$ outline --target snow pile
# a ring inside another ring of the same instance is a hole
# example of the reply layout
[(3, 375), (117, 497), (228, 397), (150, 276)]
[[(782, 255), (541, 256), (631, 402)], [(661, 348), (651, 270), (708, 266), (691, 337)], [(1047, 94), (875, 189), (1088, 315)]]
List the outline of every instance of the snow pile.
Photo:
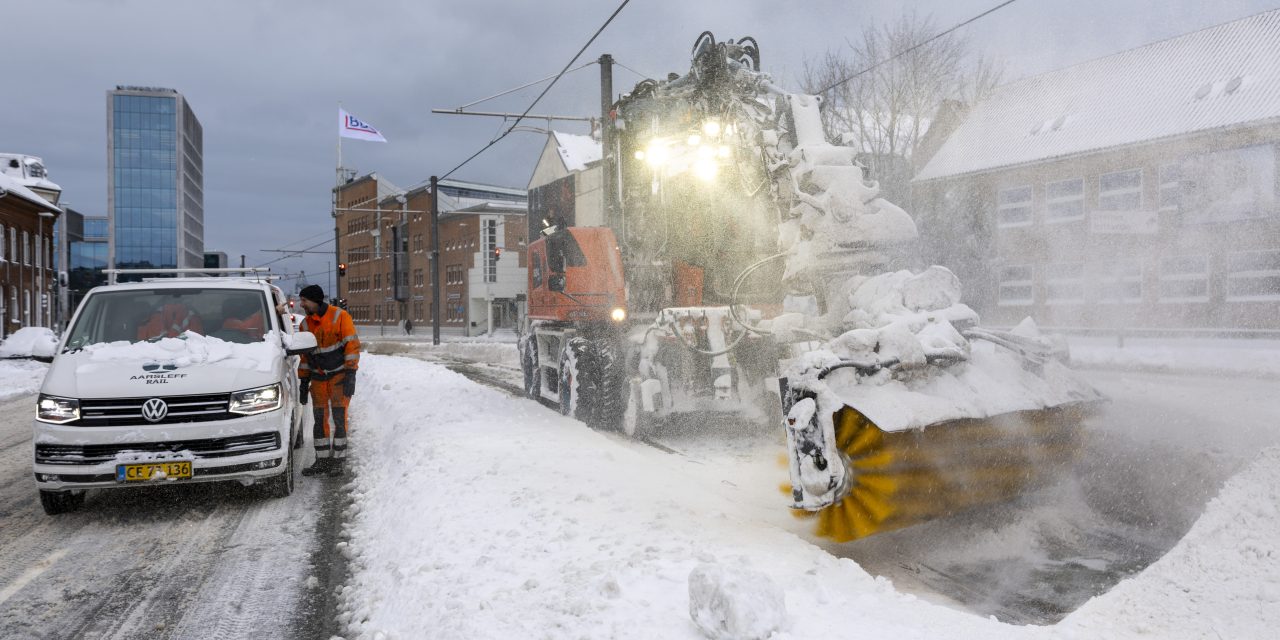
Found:
[(36, 393), (39, 389), (48, 370), (48, 365), (30, 360), (8, 360), (0, 362), (0, 402), (6, 401), (26, 395)]
[(0, 344), (0, 358), (43, 357), (53, 357), (57, 351), (58, 339), (56, 334), (49, 329), (41, 327), (24, 327), (13, 333)]
[(188, 331), (176, 338), (163, 338), (153, 341), (133, 342), (123, 341), (85, 345), (83, 349), (91, 363), (100, 363), (124, 361), (144, 361), (173, 365), (178, 368), (208, 364), (265, 372), (271, 371), (274, 361), (280, 354), (279, 339), (274, 331), (268, 333), (263, 341), (247, 344), (234, 343)]
[(766, 575), (758, 572), (704, 564), (694, 568), (689, 577), (690, 617), (707, 637), (717, 640), (765, 640), (782, 627), (787, 615), (783, 590)]
[[(841, 324), (851, 329), (789, 363), (787, 374), (794, 384), (828, 396), (823, 406), (835, 406), (840, 402), (853, 406), (886, 431), (903, 430), (961, 418), (982, 418), (998, 414), (1100, 399), (1098, 392), (1057, 359), (1030, 360), (1009, 348), (984, 340), (969, 341), (959, 332), (976, 326), (978, 315), (960, 301), (960, 283), (952, 272), (936, 265), (916, 275), (904, 270), (848, 282), (847, 306)], [(1055, 350), (1050, 340), (1040, 338), (1033, 322), (1026, 321), (1005, 341), (1022, 343), (1034, 351), (1049, 353)], [(822, 369), (844, 362), (853, 362), (870, 373), (864, 376), (849, 368), (837, 370), (820, 382), (816, 377)]]
[(1104, 636), (1141, 635), (1149, 637), (1248, 638), (1273, 637), (1280, 624), (1280, 446), (1265, 450), (1250, 466), (1227, 482), (1186, 536), (1162, 558), (1137, 576), (1119, 584), (1110, 592), (1088, 602), (1061, 623), (1063, 627), (1085, 629)]

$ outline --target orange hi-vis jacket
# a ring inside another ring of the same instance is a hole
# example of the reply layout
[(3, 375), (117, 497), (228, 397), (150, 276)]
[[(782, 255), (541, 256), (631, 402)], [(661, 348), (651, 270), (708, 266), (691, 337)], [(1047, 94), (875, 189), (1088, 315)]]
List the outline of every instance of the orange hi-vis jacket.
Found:
[(336, 305), (328, 305), (322, 316), (308, 315), (301, 325), (302, 330), (311, 332), (316, 337), (317, 347), (311, 354), (301, 355), (298, 373), (300, 378), (310, 378), (314, 380), (325, 380), (332, 376), (345, 370), (358, 370), (360, 345), (351, 316)]

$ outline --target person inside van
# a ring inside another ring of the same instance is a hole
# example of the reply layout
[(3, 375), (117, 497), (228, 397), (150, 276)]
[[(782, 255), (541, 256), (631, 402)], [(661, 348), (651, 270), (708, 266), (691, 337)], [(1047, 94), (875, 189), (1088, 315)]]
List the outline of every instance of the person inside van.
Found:
[(153, 312), (146, 322), (139, 326), (137, 333), (137, 340), (142, 341), (166, 337), (177, 337), (187, 331), (203, 334), (204, 330), (200, 316), (190, 309), (184, 304), (175, 302), (164, 304)]
[(242, 334), (251, 341), (262, 341), (265, 331), (265, 319), (258, 305), (251, 300), (239, 299), (229, 299), (223, 302), (223, 314), (224, 318), (221, 329), (229, 331), (236, 331)]

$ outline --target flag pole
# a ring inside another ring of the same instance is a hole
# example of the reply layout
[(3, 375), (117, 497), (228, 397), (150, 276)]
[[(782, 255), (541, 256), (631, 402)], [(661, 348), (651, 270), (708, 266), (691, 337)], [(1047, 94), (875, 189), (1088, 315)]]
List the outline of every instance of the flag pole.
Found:
[[(332, 210), (331, 215), (334, 225), (334, 265), (330, 272), (330, 295), (334, 298), (342, 298), (341, 293), (338, 289), (340, 285), (337, 274), (338, 265), (341, 261), (341, 255), (338, 228), (337, 213), (342, 181), (342, 133), (341, 122), (337, 138), (337, 164), (335, 172), (335, 187), (332, 200)], [(339, 105), (341, 119), (342, 104), (340, 100)]]

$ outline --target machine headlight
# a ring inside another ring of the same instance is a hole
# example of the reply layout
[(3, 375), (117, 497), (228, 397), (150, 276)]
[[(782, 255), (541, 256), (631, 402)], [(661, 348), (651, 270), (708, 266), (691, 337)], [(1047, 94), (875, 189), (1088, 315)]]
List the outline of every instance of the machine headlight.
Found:
[(230, 399), (229, 412), (244, 415), (258, 414), (281, 408), (281, 385), (277, 383), (271, 385), (232, 393)]
[(693, 172), (699, 178), (705, 181), (715, 181), (719, 168), (717, 163), (714, 160), (706, 158), (699, 158), (693, 165)]
[(626, 320), (627, 314), (626, 310), (620, 307), (612, 309), (610, 316), (613, 321), (620, 323)]
[(721, 132), (721, 126), (719, 122), (715, 120), (709, 120), (703, 123), (703, 133), (710, 138), (715, 138), (719, 136)]
[(41, 394), (38, 398), (37, 419), (43, 422), (58, 424), (63, 424), (80, 419), (80, 400), (45, 395)]

